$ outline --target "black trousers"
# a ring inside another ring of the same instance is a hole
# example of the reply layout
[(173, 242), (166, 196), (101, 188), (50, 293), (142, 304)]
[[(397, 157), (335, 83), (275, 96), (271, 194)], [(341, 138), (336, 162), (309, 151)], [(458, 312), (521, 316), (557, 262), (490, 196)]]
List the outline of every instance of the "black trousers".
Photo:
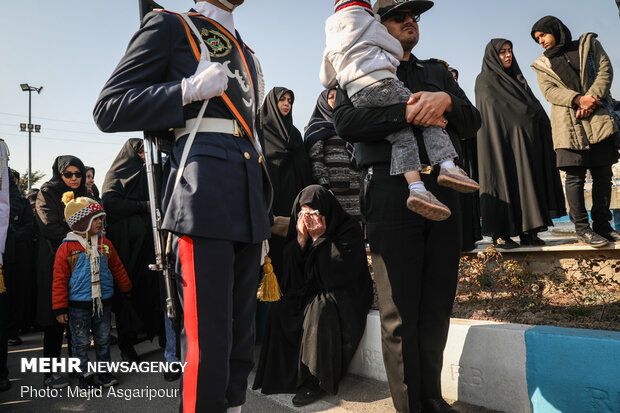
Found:
[(175, 243), (178, 248), (177, 273), (183, 274), (176, 281), (184, 313), (184, 327), (181, 334), (182, 357), (187, 363), (181, 384), (182, 389), (181, 412), (192, 412), (224, 413), (228, 407), (243, 405), (246, 399), (247, 378), (253, 367), (253, 354), (255, 338), (255, 326), (256, 298), (261, 250), (261, 244), (250, 244), (221, 240), (184, 236)]
[(372, 262), (377, 287), (382, 331), (382, 350), (390, 389), (396, 410), (400, 413), (417, 412), (423, 399), (442, 397), (440, 378), (451, 313), (456, 289), (461, 237), (460, 232), (460, 215), (458, 192), (436, 185), (437, 171), (430, 175), (422, 175), (426, 187), (453, 212), (449, 219), (441, 222), (429, 221), (407, 209), (406, 200), (409, 193), (405, 179), (401, 176), (390, 176), (387, 168), (378, 170), (375, 166), (367, 192), (361, 195), (362, 209), (367, 225), (367, 233), (372, 255)]
[(7, 291), (3, 293), (0, 293), (0, 378), (8, 378), (7, 360), (8, 350), (7, 341), (8, 343), (8, 336), (7, 331), (9, 315), (8, 308), (9, 308), (8, 297)]
[[(68, 353), (70, 358), (72, 355), (72, 347), (70, 330), (67, 324), (54, 323), (53, 325), (44, 327), (44, 335), (43, 356), (47, 358), (60, 358), (62, 350), (62, 345), (65, 331), (66, 329), (67, 335)], [(51, 376), (51, 373), (44, 373), (45, 377)]]
[(592, 186), (592, 204), (591, 214), (593, 222), (593, 230), (598, 233), (603, 234), (610, 232), (612, 229), (609, 223), (612, 217), (610, 209), (611, 193), (611, 180), (613, 173), (610, 165), (590, 167), (575, 166), (563, 168), (566, 173), (565, 188), (566, 196), (569, 206), (569, 215), (571, 220), (574, 224), (576, 233), (580, 235), (590, 228), (588, 215), (585, 204), (584, 193), (584, 188), (586, 172), (589, 168), (593, 181)]

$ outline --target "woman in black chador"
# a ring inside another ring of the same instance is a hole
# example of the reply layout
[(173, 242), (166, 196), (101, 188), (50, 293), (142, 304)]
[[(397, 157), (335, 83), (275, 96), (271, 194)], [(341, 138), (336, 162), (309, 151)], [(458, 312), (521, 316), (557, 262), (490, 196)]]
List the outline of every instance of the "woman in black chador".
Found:
[(118, 343), (123, 360), (136, 360), (138, 357), (133, 347), (142, 333), (151, 339), (156, 334), (162, 336), (163, 325), (160, 301), (159, 279), (156, 274), (148, 269), (148, 265), (154, 263), (154, 248), (148, 203), (148, 192), (143, 143), (142, 139), (132, 138), (125, 143), (105, 177), (102, 193), (103, 206), (106, 212), (107, 236), (116, 248), (133, 286), (131, 300), (138, 318), (133, 317), (136, 325), (128, 325), (122, 321), (132, 317), (117, 317)]
[[(293, 124), (292, 111), (294, 100), (294, 92), (283, 87), (275, 87), (267, 95), (260, 112), (260, 122), (265, 144), (265, 153), (266, 164), (273, 188), (273, 201), (272, 208), (275, 224), (272, 228), (272, 235), (269, 241), (270, 249), (269, 253), (275, 273), (279, 275), (282, 265), (282, 255), (288, 223), (288, 219), (294, 199), (301, 190), (312, 183), (312, 178), (310, 161), (299, 130)], [(271, 303), (259, 303), (257, 309), (257, 341), (261, 341), (265, 322)]]
[(564, 198), (559, 173), (556, 167), (549, 118), (529, 87), (512, 53), (512, 42), (505, 39), (492, 39), (486, 48), (481, 71), (477, 78), (475, 87), (476, 105), (482, 116), (482, 126), (478, 133), (478, 153), (482, 234), (493, 237), (494, 245), (501, 248), (515, 248), (519, 245), (509, 238), (519, 235), (522, 245), (541, 245), (545, 243), (536, 235), (554, 224), (551, 219), (566, 215)]
[(339, 382), (344, 375), (364, 332), (366, 317), (372, 301), (372, 281), (369, 274), (361, 228), (357, 220), (346, 214), (334, 196), (326, 189), (318, 185), (311, 185), (303, 190), (295, 200), (284, 251), (284, 265), (279, 275), (279, 280), (283, 295), (281, 301), (274, 303), (267, 324), (255, 381), (254, 388), (262, 388), (262, 393), (297, 393), (293, 399), (293, 405), (300, 406), (313, 402), (325, 392), (337, 394)]

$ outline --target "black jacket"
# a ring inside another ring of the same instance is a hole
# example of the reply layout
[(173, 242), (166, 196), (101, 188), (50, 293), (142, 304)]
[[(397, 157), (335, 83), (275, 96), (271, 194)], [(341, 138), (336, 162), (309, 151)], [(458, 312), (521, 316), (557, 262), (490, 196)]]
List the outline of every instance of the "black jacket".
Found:
[[(389, 164), (391, 155), (391, 144), (384, 138), (397, 130), (410, 126), (405, 119), (406, 104), (398, 104), (382, 108), (354, 108), (345, 92), (339, 89), (334, 110), (334, 122), (338, 135), (347, 141), (355, 143), (355, 157), (361, 168), (377, 164)], [(446, 116), (448, 123), (447, 130), (458, 153), (460, 153), (460, 138), (465, 139), (474, 136), (481, 125), (481, 118), (479, 112), (470, 102), (463, 91), (454, 80), (444, 63), (434, 59), (421, 61), (411, 54), (410, 60), (401, 62), (396, 75), (412, 92), (425, 91), (436, 92), (443, 91), (451, 95), (453, 108)], [(416, 133), (420, 150), (420, 158), (423, 163), (429, 163), (422, 139), (421, 133)], [(420, 128), (414, 127), (414, 131)]]

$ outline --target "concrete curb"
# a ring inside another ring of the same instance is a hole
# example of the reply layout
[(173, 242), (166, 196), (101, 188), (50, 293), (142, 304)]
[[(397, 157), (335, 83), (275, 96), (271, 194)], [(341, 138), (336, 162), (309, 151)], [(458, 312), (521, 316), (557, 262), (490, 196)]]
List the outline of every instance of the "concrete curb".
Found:
[[(445, 351), (442, 375), (443, 397), (487, 408), (511, 413), (592, 412), (603, 413), (620, 412), (620, 333), (616, 332), (548, 327), (540, 327), (516, 324), (456, 319), (452, 319)], [(381, 350), (380, 335), (381, 331), (378, 311), (372, 311), (368, 314), (366, 331), (349, 369), (350, 373), (382, 381), (387, 381)]]
[(526, 331), (528, 392), (534, 412), (588, 412), (605, 413), (620, 412), (620, 332), (562, 328), (543, 326), (538, 326)]

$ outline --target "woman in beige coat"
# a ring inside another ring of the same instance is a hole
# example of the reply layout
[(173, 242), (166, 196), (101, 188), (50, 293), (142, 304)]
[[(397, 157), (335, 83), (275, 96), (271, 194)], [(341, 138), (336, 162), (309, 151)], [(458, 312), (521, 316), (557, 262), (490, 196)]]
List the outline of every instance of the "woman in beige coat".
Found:
[[(569, 29), (558, 19), (552, 16), (546, 16), (534, 24), (531, 31), (531, 37), (545, 49), (544, 54), (531, 65), (537, 75), (540, 88), (546, 100), (552, 104), (551, 119), (554, 146), (557, 156), (557, 167), (566, 172), (565, 191), (570, 210), (569, 214), (580, 240), (595, 247), (605, 246), (609, 241), (620, 241), (620, 234), (610, 226), (611, 215), (610, 208), (612, 166), (618, 159), (618, 151), (614, 141), (620, 137), (617, 126), (604, 106), (603, 101), (611, 102), (610, 89), (613, 77), (613, 70), (609, 59), (595, 33), (585, 33), (577, 40), (573, 41)], [(593, 180), (591, 215), (594, 227), (590, 228), (584, 197), (585, 175), (589, 169)]]

